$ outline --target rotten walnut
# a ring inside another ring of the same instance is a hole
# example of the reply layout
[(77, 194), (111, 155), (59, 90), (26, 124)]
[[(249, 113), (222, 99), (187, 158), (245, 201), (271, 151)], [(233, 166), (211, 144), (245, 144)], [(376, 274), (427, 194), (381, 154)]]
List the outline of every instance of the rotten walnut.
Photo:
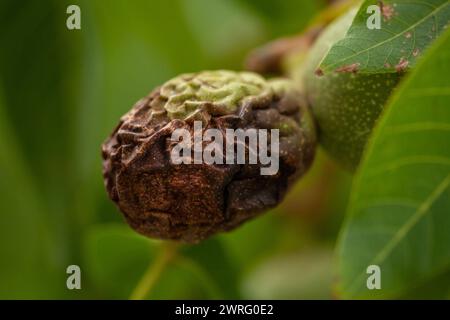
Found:
[[(182, 75), (167, 82), (142, 99), (125, 115), (102, 147), (104, 181), (110, 198), (115, 202), (132, 228), (144, 235), (157, 238), (179, 240), (193, 243), (198, 242), (217, 232), (230, 230), (279, 203), (294, 180), (306, 172), (313, 160), (316, 142), (314, 123), (301, 95), (289, 80), (275, 80), (267, 81), (258, 75), (250, 72), (208, 71), (195, 74)], [(220, 164), (174, 164), (170, 156), (174, 146), (171, 133), (180, 128), (193, 132), (196, 121), (201, 121), (203, 130), (213, 128), (222, 131), (229, 129), (279, 129), (279, 171), (273, 175), (260, 175), (261, 164), (244, 164), (224, 162)]]

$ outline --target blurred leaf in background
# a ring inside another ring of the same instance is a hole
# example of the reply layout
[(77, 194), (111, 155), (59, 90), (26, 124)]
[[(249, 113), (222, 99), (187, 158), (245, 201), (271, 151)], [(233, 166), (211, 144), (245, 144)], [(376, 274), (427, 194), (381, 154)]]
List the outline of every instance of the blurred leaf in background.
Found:
[[(63, 36), (64, 30), (58, 23), (58, 12), (64, 9), (52, 2), (43, 4), (37, 1), (25, 1), (20, 3), (12, 1), (2, 1), (0, 5), (0, 39), (3, 47), (0, 53), (0, 77), (3, 85), (2, 110), (0, 115), (2, 124), (2, 175), (1, 211), (2, 217), (1, 229), (2, 239), (0, 246), (2, 271), (1, 278), (0, 296), (7, 298), (55, 296), (63, 291), (65, 269), (61, 265), (66, 262), (72, 251), (70, 243), (74, 243), (73, 233), (76, 223), (71, 211), (70, 199), (71, 191), (71, 127), (75, 104), (70, 90), (72, 53), (69, 49), (73, 36)], [(7, 252), (14, 254), (8, 257)]]
[(245, 299), (328, 299), (332, 298), (331, 291), (333, 280), (333, 250), (329, 248), (312, 247), (297, 253), (292, 253), (280, 256), (275, 256), (261, 265), (248, 276), (242, 284)]
[[(0, 147), (1, 151), (0, 156), (0, 192), (2, 196), (0, 203), (0, 224), (1, 228), (0, 237), (1, 252), (0, 274), (1, 292), (2, 296), (6, 294), (11, 298), (18, 297), (26, 298), (32, 296), (37, 288), (45, 286), (49, 276), (49, 266), (54, 258), (51, 254), (50, 240), (43, 207), (38, 195), (35, 183), (27, 167), (13, 131), (6, 121), (5, 110), (2, 95), (0, 91)], [(39, 270), (40, 276), (36, 277), (35, 272)]]
[(262, 20), (266, 24), (269, 35), (272, 38), (299, 33), (312, 19), (327, 3), (332, 2), (327, 0), (309, 1), (281, 1), (261, 0), (257, 1), (247, 0), (238, 0), (243, 4), (257, 14)]

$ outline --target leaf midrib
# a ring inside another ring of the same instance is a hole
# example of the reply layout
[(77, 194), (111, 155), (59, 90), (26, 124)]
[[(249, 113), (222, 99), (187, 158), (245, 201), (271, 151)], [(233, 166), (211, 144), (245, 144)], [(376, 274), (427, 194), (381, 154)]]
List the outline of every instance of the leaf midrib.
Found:
[[(412, 215), (383, 247), (369, 264), (370, 265), (378, 265), (382, 264), (392, 251), (417, 223), (423, 217), (429, 212), (429, 210), (433, 204), (445, 190), (449, 187), (450, 183), (450, 173), (430, 194), (418, 207), (414, 214)], [(349, 286), (349, 292), (353, 292), (355, 288), (360, 283), (365, 274), (364, 269), (355, 279)]]

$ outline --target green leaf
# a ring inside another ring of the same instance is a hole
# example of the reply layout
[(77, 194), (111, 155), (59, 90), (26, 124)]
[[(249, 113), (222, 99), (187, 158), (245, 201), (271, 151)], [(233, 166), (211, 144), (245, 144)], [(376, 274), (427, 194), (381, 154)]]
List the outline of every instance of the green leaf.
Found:
[(244, 224), (238, 228), (229, 233), (225, 233), (218, 236), (222, 243), (225, 247), (231, 258), (240, 268), (240, 272), (243, 273), (261, 260), (269, 255), (274, 253), (279, 246), (284, 231), (280, 220), (275, 211), (270, 211), (257, 218)]
[(154, 260), (158, 247), (157, 242), (145, 238), (135, 233), (127, 227), (123, 225), (108, 224), (108, 225), (93, 226), (86, 235), (84, 253), (84, 263), (80, 264), (82, 270), (86, 270), (88, 284), (85, 284), (83, 289), (93, 292), (97, 291), (102, 297), (127, 299), (130, 294), (144, 273), (148, 266)]
[(434, 299), (446, 299), (450, 298), (447, 296), (450, 291), (450, 267), (448, 269), (438, 274), (427, 282), (422, 284), (417, 287), (413, 288), (408, 292), (401, 296), (400, 299)]
[[(79, 33), (74, 32), (70, 33), (65, 26), (65, 8), (62, 2), (50, 1), (43, 3), (28, 0), (19, 4), (13, 1), (2, 1), (0, 5), (0, 42), (3, 48), (0, 52), (0, 73), (3, 80), (5, 111), (14, 129), (15, 142), (23, 155), (22, 162), (34, 182), (43, 208), (41, 213), (53, 246), (58, 250), (56, 259), (60, 269), (63, 270), (74, 254), (72, 245), (77, 239), (79, 232), (77, 219), (72, 213), (73, 205), (65, 205), (71, 200), (73, 183), (71, 148), (71, 122), (74, 104), (71, 87), (74, 69), (78, 68), (75, 57)], [(24, 194), (21, 202), (32, 204), (34, 199), (27, 199)]]
[[(450, 29), (428, 53), (395, 95), (376, 129), (370, 142), (360, 169), (355, 178), (346, 225), (343, 229), (339, 245), (340, 271), (340, 293), (346, 298), (396, 297), (412, 288), (422, 284), (448, 268), (450, 264), (450, 89), (448, 78), (450, 71)], [(366, 286), (367, 275), (366, 268), (370, 265), (377, 265), (381, 267), (382, 290), (368, 290)]]
[(186, 257), (187, 257), (207, 274), (210, 282), (214, 282), (213, 286), (217, 288), (218, 294), (221, 294), (216, 298), (229, 299), (236, 299), (238, 296), (237, 285), (237, 275), (238, 271), (230, 255), (220, 238), (215, 237), (202, 242), (198, 245), (186, 246), (182, 253)]
[(23, 153), (18, 146), (16, 136), (7, 116), (3, 101), (3, 93), (0, 86), (0, 151), (0, 193), (2, 197), (0, 204), (0, 224), (2, 228), (0, 234), (0, 298), (39, 298), (56, 296), (54, 282), (61, 281), (61, 277), (49, 278), (49, 262), (55, 263), (54, 252), (46, 222), (41, 198), (29, 169), (24, 160)]
[[(146, 271), (154, 262), (156, 257), (162, 249), (160, 241), (152, 240), (139, 235), (123, 224), (103, 224), (91, 228), (86, 236), (84, 244), (84, 260), (78, 263), (87, 274), (83, 286), (83, 290), (102, 298), (123, 299), (128, 299), (131, 293)], [(216, 275), (214, 270), (209, 274), (207, 267), (199, 265), (200, 261), (192, 260), (189, 254), (185, 257), (180, 253), (166, 266), (147, 298), (156, 299), (194, 299), (215, 298), (222, 297), (214, 283), (215, 279), (209, 275)]]
[(267, 26), (267, 32), (270, 32), (272, 38), (294, 34), (299, 32), (310, 23), (312, 17), (314, 17), (326, 4), (322, 1), (300, 0), (285, 0), (281, 1), (265, 0), (253, 1), (255, 0), (234, 0), (241, 3), (259, 15), (264, 21)]
[(332, 265), (332, 251), (326, 248), (315, 248), (297, 253), (272, 257), (263, 262), (244, 279), (242, 286), (244, 298), (249, 299), (330, 299), (333, 278)]
[[(449, 24), (450, 18), (450, 6), (448, 0), (388, 0), (384, 1), (366, 0), (361, 7), (345, 37), (333, 45), (329, 52), (321, 63), (320, 68), (324, 73), (342, 70), (356, 70), (360, 73), (379, 73), (396, 72), (414, 66), (424, 50), (434, 41)], [(378, 5), (381, 9), (381, 29), (368, 29), (367, 22), (371, 15), (366, 9), (372, 5)]]
[(232, 1), (216, 0), (205, 1), (201, 0), (182, 0), (180, 3), (183, 10), (190, 29), (200, 45), (202, 50), (209, 58), (216, 59), (222, 59), (237, 53), (243, 55), (263, 39), (264, 31), (263, 25), (255, 15), (237, 2)]

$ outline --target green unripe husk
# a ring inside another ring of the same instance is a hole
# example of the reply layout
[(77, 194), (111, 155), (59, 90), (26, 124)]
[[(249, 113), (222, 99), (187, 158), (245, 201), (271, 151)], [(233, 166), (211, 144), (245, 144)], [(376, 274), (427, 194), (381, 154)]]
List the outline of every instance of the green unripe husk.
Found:
[(321, 144), (328, 153), (347, 169), (354, 170), (359, 162), (368, 138), (387, 100), (401, 78), (401, 74), (394, 73), (376, 74), (360, 74), (351, 68), (345, 72), (337, 72), (322, 74), (318, 68), (322, 60), (333, 44), (344, 37), (353, 20), (356, 11), (351, 11), (328, 26), (315, 43), (303, 61), (295, 67), (291, 67), (293, 77), (300, 81), (316, 120), (318, 129), (319, 140)]

